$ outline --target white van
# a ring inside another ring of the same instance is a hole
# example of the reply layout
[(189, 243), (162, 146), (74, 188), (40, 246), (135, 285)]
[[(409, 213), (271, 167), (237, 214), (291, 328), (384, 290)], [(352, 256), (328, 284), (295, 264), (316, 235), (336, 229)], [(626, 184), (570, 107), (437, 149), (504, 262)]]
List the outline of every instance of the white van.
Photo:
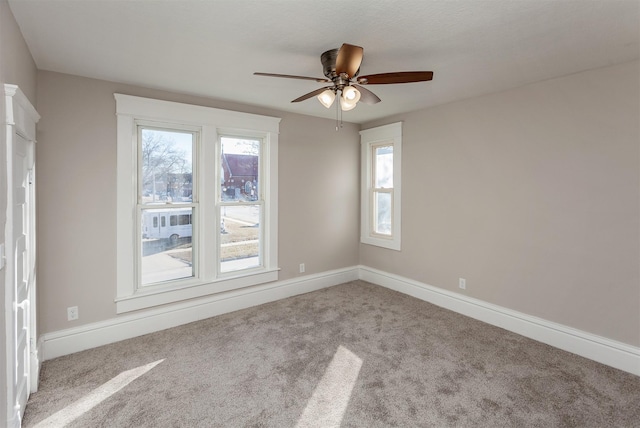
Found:
[(192, 208), (186, 209), (173, 209), (169, 210), (163, 209), (153, 209), (143, 211), (142, 220), (142, 239), (169, 239), (175, 243), (180, 238), (192, 236)]

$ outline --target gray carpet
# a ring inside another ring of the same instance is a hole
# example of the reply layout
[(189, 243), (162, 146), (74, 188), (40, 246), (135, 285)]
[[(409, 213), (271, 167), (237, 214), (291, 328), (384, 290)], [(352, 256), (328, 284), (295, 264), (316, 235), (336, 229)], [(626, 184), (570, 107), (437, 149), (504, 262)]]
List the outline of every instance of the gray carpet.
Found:
[(24, 426), (115, 427), (414, 427), (640, 427), (640, 378), (479, 322), (391, 290), (356, 281), (44, 362), (39, 391), (31, 396), (26, 409)]

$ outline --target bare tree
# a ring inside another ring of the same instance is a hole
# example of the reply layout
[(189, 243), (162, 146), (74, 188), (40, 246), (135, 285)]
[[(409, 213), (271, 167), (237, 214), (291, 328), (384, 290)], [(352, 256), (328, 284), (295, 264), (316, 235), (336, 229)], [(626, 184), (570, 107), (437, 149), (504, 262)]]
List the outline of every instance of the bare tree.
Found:
[(185, 151), (180, 149), (173, 140), (160, 133), (143, 129), (141, 147), (142, 163), (142, 181), (143, 189), (152, 193), (153, 201), (155, 201), (159, 191), (168, 193), (175, 188), (182, 189), (185, 185), (191, 183), (191, 166), (187, 158)]

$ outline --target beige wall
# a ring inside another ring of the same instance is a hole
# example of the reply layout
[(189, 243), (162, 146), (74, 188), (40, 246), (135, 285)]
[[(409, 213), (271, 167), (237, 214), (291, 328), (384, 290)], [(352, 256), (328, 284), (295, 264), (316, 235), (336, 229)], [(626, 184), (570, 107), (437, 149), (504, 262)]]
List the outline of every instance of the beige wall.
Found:
[[(0, 0), (0, 86), (6, 83), (18, 85), (34, 106), (36, 102), (36, 67), (16, 22), (6, 0)], [(0, 242), (4, 243), (5, 237), (7, 198), (6, 155), (6, 136), (3, 129), (0, 138), (0, 196)], [(0, 319), (0, 386), (0, 421), (7, 421), (6, 394), (6, 358), (6, 323), (3, 309)], [(5, 309), (5, 270), (1, 270), (0, 275), (0, 306)], [(0, 103), (0, 118), (5, 122), (4, 96)]]
[(35, 107), (36, 101), (36, 77), (37, 71), (36, 66), (12, 13), (8, 5), (6, 0), (0, 0), (0, 75), (3, 84), (6, 83), (18, 85), (30, 101)]
[[(397, 252), (358, 244), (358, 126), (350, 125), (336, 134), (332, 121), (48, 72), (38, 72), (38, 110), (43, 117), (38, 127), (39, 189), (39, 239), (40, 317), (44, 333), (116, 317), (113, 301), (115, 294), (115, 105), (112, 93), (117, 92), (282, 117), (280, 145), (280, 253), (281, 279), (296, 277), (299, 263), (305, 263), (309, 274), (361, 263), (456, 292), (458, 277), (467, 278), (467, 295), (522, 312), (636, 346), (640, 345), (640, 206), (638, 61), (534, 84), (521, 88), (368, 123), (363, 128), (404, 120), (403, 199), (403, 251)], [(80, 322), (66, 322), (66, 307), (80, 306)]]
[[(40, 297), (38, 311), (45, 333), (116, 317), (115, 305), (116, 281), (116, 124), (114, 92), (281, 117), (279, 147), (279, 250), (280, 280), (297, 276), (299, 263), (306, 263), (306, 275), (356, 265), (358, 261), (358, 176), (359, 143), (356, 125), (348, 124), (337, 133), (333, 121), (227, 103), (50, 72), (40, 71), (38, 75), (38, 110), (42, 117), (38, 127), (38, 209), (39, 251), (38, 268)], [(79, 306), (80, 321), (66, 321), (66, 307)]]
[(636, 346), (640, 345), (640, 151), (639, 62), (635, 62), (563, 77), (496, 94), (471, 99), (366, 124), (363, 128), (404, 120), (403, 163), (402, 252), (398, 252), (360, 245), (360, 263), (458, 293), (458, 277), (467, 279), (465, 295)]

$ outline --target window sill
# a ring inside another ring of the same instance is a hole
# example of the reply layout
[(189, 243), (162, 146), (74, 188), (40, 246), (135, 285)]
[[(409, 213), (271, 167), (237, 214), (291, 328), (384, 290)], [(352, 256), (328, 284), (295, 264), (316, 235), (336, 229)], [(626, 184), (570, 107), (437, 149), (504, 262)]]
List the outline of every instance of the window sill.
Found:
[(279, 269), (272, 269), (268, 270), (261, 270), (251, 274), (244, 273), (240, 276), (222, 278), (207, 282), (187, 283), (182, 286), (160, 289), (151, 286), (144, 290), (141, 290), (130, 296), (123, 296), (116, 298), (116, 313), (119, 314), (149, 308), (156, 306), (178, 302), (184, 300), (196, 298), (255, 285), (276, 281), (278, 280), (278, 273)]
[(361, 237), (360, 241), (362, 244), (371, 245), (398, 251), (401, 251), (401, 246), (400, 241), (397, 237), (396, 239), (388, 238), (387, 239), (368, 236), (369, 237)]

